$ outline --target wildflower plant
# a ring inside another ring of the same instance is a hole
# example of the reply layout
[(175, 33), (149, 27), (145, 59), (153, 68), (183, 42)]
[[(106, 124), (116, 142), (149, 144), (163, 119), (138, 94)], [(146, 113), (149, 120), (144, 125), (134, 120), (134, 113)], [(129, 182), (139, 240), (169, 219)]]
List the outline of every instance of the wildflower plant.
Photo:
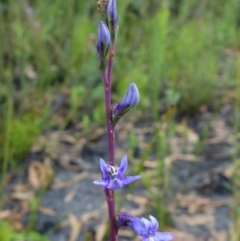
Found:
[(116, 0), (99, 0), (98, 5), (100, 4), (99, 9), (104, 10), (105, 16), (105, 21), (100, 21), (98, 28), (98, 39), (96, 47), (97, 51), (99, 66), (102, 76), (104, 87), (105, 101), (107, 132), (108, 140), (109, 162), (108, 164), (100, 157), (100, 167), (102, 174), (102, 179), (94, 181), (93, 183), (104, 187), (104, 191), (108, 207), (110, 226), (110, 230), (109, 241), (118, 241), (118, 230), (122, 227), (129, 227), (133, 229), (135, 233), (141, 236), (143, 241), (169, 241), (174, 239), (172, 233), (166, 232), (158, 232), (158, 221), (152, 216), (150, 216), (150, 221), (144, 218), (135, 217), (126, 212), (121, 212), (116, 215), (115, 208), (115, 202), (114, 191), (118, 190), (134, 181), (138, 180), (141, 176), (123, 176), (128, 166), (128, 160), (126, 155), (122, 158), (119, 168), (115, 164), (115, 127), (117, 123), (124, 114), (139, 103), (140, 98), (137, 86), (133, 83), (130, 84), (124, 97), (120, 102), (112, 106), (111, 99), (111, 94), (112, 72), (115, 47), (115, 43), (118, 31), (118, 20)]

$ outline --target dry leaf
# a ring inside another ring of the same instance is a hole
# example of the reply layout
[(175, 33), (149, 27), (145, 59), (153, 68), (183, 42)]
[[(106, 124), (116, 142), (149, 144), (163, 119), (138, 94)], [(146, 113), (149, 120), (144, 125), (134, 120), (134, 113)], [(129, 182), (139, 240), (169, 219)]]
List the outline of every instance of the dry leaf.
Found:
[(234, 166), (235, 165), (231, 164), (226, 168), (225, 169), (223, 172), (223, 175), (226, 175), (224, 176), (230, 179), (232, 178), (234, 171)]
[(170, 233), (171, 231), (174, 235), (174, 241), (188, 241), (186, 240), (191, 241), (204, 241), (204, 239), (200, 239), (195, 237), (191, 234), (183, 231), (175, 230), (170, 230)]
[(24, 229), (24, 228), (23, 224), (19, 221), (14, 221), (12, 224), (15, 231), (23, 231)]
[(194, 192), (191, 193), (187, 195), (177, 194), (177, 204), (178, 206), (183, 208), (187, 208), (189, 214), (199, 213), (201, 210), (201, 212), (210, 213), (214, 211), (214, 209), (218, 207), (227, 205), (228, 200), (211, 200), (210, 198), (206, 198), (198, 195)]
[(101, 224), (96, 227), (96, 241), (102, 241), (107, 228), (107, 222), (105, 221), (104, 223), (104, 220)]
[(76, 217), (75, 215), (71, 214), (69, 216), (69, 223), (71, 231), (70, 233), (70, 237), (68, 241), (75, 241), (77, 240), (80, 233), (82, 224), (81, 223)]
[(135, 202), (139, 205), (145, 205), (149, 202), (147, 197), (143, 196), (137, 195), (128, 194), (127, 196), (127, 200)]
[(36, 78), (37, 76), (37, 74), (34, 69), (32, 65), (27, 65), (24, 70), (24, 74), (25, 74), (27, 78), (31, 79), (31, 80)]
[(34, 192), (30, 190), (28, 191), (18, 191), (14, 192), (11, 194), (11, 198), (17, 200), (29, 200), (33, 195), (34, 197)]
[(37, 161), (32, 161), (29, 166), (28, 169), (28, 182), (32, 185), (34, 189), (36, 189), (40, 188), (41, 184), (40, 176), (42, 171), (42, 163), (41, 163)]
[(181, 215), (179, 218), (182, 220), (180, 221), (184, 223), (188, 226), (207, 225), (209, 228), (210, 224), (211, 226), (215, 224), (215, 218), (214, 216), (210, 214), (211, 215), (205, 214), (199, 214), (195, 215), (191, 215), (193, 216), (187, 215)]
[(58, 189), (71, 187), (76, 184), (83, 179), (87, 177), (87, 172), (83, 172), (75, 176), (71, 179), (67, 181), (61, 182), (62, 181), (55, 182), (53, 186), (51, 187), (55, 190)]
[(28, 169), (28, 180), (34, 189), (39, 189), (40, 187), (47, 188), (48, 188), (52, 181), (54, 174), (54, 172), (51, 166), (51, 162), (49, 158), (45, 158), (43, 163), (36, 161), (32, 161), (29, 166)]
[[(98, 219), (99, 217), (99, 211), (100, 213), (99, 209), (97, 212), (96, 210), (91, 212), (86, 213), (81, 216), (81, 221), (84, 223), (86, 223), (88, 220), (93, 218), (94, 219)], [(104, 206), (105, 208), (105, 205)]]
[(131, 229), (120, 229), (119, 232), (119, 237), (126, 237), (127, 239), (131, 239), (133, 237), (134, 233)]
[(39, 212), (45, 215), (50, 216), (55, 216), (56, 214), (57, 213), (53, 210), (45, 207), (39, 206), (38, 209)]
[(59, 156), (58, 163), (59, 165), (64, 168), (68, 170), (78, 172), (84, 169), (85, 166), (86, 168), (86, 165), (84, 165), (83, 160), (81, 158), (77, 158), (67, 154), (65, 154), (60, 157)]
[(199, 140), (199, 136), (194, 130), (190, 128), (186, 125), (180, 124), (182, 125), (177, 125), (177, 132), (175, 136), (170, 140), (171, 152), (176, 155), (177, 154), (182, 154), (183, 152), (192, 153), (195, 147), (195, 145)]
[(144, 167), (149, 168), (156, 169), (158, 165), (158, 162), (156, 161), (150, 161), (146, 160), (144, 163)]
[(63, 134), (61, 138), (61, 141), (64, 141), (69, 143), (73, 145), (74, 144), (76, 143), (76, 139), (72, 134), (68, 135), (70, 134)]
[(229, 236), (229, 234), (227, 230), (218, 230), (214, 232), (213, 237), (213, 238), (209, 240), (211, 241), (211, 240), (213, 241), (227, 241), (231, 240)]
[(65, 196), (64, 201), (66, 203), (68, 203), (72, 201), (76, 194), (76, 190), (73, 190), (71, 191)]
[(0, 219), (3, 220), (9, 218), (12, 212), (11, 210), (2, 210), (4, 211), (0, 211)]

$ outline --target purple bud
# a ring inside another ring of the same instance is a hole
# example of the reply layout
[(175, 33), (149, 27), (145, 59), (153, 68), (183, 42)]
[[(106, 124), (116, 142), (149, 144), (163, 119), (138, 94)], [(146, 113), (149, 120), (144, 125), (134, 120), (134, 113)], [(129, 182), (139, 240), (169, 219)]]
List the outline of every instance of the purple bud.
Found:
[(98, 41), (96, 47), (97, 49), (99, 62), (100, 68), (103, 71), (105, 71), (107, 67), (107, 63), (109, 51), (111, 47), (111, 38), (109, 30), (105, 23), (102, 21), (101, 21), (98, 26)]
[(133, 83), (132, 82), (129, 86), (126, 94), (122, 101), (115, 105), (113, 108), (112, 114), (113, 122), (116, 124), (121, 117), (131, 108), (135, 106), (139, 103), (140, 98), (137, 86)]
[(107, 5), (106, 6), (105, 10), (106, 14), (106, 22), (111, 34), (112, 43), (113, 42), (114, 42), (117, 36), (118, 28), (118, 18), (116, 4), (116, 0), (109, 0)]

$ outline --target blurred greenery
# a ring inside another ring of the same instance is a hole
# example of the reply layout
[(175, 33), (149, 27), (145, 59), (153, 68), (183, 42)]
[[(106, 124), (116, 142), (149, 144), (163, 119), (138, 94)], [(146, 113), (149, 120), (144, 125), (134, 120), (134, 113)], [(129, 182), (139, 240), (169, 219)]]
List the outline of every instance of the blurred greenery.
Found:
[[(97, 26), (99, 20), (105, 17), (97, 12), (96, 0), (0, 0), (0, 81), (0, 162), (5, 173), (9, 164), (19, 162), (27, 153), (36, 136), (45, 129), (60, 124), (53, 116), (59, 110), (53, 106), (57, 99), (63, 95), (67, 95), (67, 108), (69, 113), (65, 115), (66, 121), (83, 122), (85, 131), (89, 131), (89, 124), (93, 121), (99, 124), (104, 123), (103, 88), (96, 56)], [(116, 52), (114, 62), (113, 87), (113, 101), (117, 102), (124, 95), (129, 83), (135, 82), (138, 86), (141, 97), (140, 108), (142, 112), (150, 115), (153, 120), (158, 120), (162, 109), (175, 105), (178, 113), (191, 114), (198, 111), (201, 106), (219, 104), (223, 100), (218, 93), (222, 96), (235, 88), (236, 54), (240, 46), (240, 7), (239, 0), (220, 0), (216, 1), (206, 0), (125, 0), (117, 1), (119, 17), (119, 34), (116, 45)], [(159, 153), (167, 150), (160, 132)], [(164, 166), (159, 166), (159, 173), (164, 172)]]
[(32, 232), (23, 232), (21, 233), (15, 232), (11, 225), (7, 222), (0, 222), (0, 231), (1, 229), (0, 236), (0, 240), (3, 241), (49, 241), (47, 240), (49, 239), (44, 236), (39, 234), (39, 233), (31, 231)]
[[(63, 85), (68, 91), (69, 118), (79, 121), (83, 119), (100, 123), (104, 123), (103, 94), (101, 81), (95, 51), (97, 23), (103, 17), (98, 13), (95, 0), (44, 1), (42, 0), (28, 1), (0, 0), (0, 33), (2, 37), (0, 44), (0, 50), (2, 57), (0, 63), (0, 108), (3, 114), (0, 118), (0, 149), (5, 150), (5, 159), (11, 162), (20, 158), (27, 152), (35, 136), (50, 124), (54, 126), (54, 121), (51, 106), (55, 98), (63, 92)], [(226, 49), (236, 50), (239, 46), (239, 5), (237, 0), (203, 1), (186, 1), (165, 0), (159, 1), (127, 0), (118, 2), (119, 24), (120, 28), (116, 48), (116, 55), (114, 69), (113, 84), (114, 90), (113, 97), (114, 103), (123, 96), (129, 83), (136, 82), (139, 88), (141, 96), (140, 107), (157, 121), (161, 106), (177, 105), (179, 112), (192, 113), (198, 110), (202, 105), (211, 104), (213, 99), (220, 88), (232, 88), (234, 84), (232, 80), (234, 68), (224, 71), (222, 67), (229, 57), (225, 53)], [(4, 159), (4, 151), (0, 151), (0, 160)], [(43, 106), (48, 106), (48, 110), (43, 110)], [(7, 156), (6, 152), (12, 153)]]

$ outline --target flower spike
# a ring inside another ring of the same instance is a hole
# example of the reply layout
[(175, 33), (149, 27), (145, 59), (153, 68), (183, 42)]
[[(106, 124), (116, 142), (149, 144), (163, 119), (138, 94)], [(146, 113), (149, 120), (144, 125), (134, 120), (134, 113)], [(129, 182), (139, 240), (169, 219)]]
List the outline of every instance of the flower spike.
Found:
[(109, 0), (107, 5), (106, 6), (105, 10), (106, 16), (106, 22), (111, 34), (111, 38), (113, 44), (117, 36), (118, 30), (118, 17), (117, 13), (116, 0)]
[(157, 230), (159, 225), (157, 220), (153, 216), (149, 215), (150, 221), (144, 218), (140, 218), (132, 216), (130, 213), (124, 212), (119, 212), (117, 216), (117, 225), (119, 228), (123, 226), (128, 226), (132, 228), (135, 232), (137, 234), (141, 236), (142, 236), (142, 241), (170, 241), (174, 238), (172, 233), (168, 232), (158, 232)]
[(105, 72), (107, 67), (108, 59), (109, 52), (111, 47), (111, 38), (109, 30), (105, 23), (102, 21), (101, 21), (98, 26), (98, 41), (96, 46), (98, 54), (99, 66), (101, 70)]
[(132, 82), (129, 86), (126, 94), (122, 101), (117, 104), (113, 107), (112, 116), (114, 124), (116, 124), (121, 117), (131, 108), (135, 106), (139, 103), (140, 98), (137, 86), (133, 83)]
[(94, 184), (103, 186), (107, 188), (112, 190), (116, 190), (121, 188), (140, 178), (140, 176), (131, 176), (123, 177), (123, 175), (125, 172), (127, 168), (128, 162), (126, 154), (122, 159), (120, 166), (121, 167), (116, 167), (105, 164), (107, 163), (102, 159), (100, 157), (100, 168), (102, 172), (102, 180), (98, 180), (93, 182)]

